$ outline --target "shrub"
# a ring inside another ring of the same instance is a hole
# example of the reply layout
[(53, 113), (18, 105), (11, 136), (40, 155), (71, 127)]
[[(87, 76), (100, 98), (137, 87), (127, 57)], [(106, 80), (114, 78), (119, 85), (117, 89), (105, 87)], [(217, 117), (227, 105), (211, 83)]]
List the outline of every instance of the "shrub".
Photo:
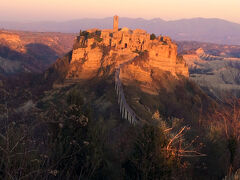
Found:
[(101, 42), (103, 39), (97, 36), (93, 38), (98, 42)]
[(67, 98), (67, 103), (70, 105), (77, 105), (79, 106), (83, 104), (84, 103), (83, 98), (82, 98), (80, 93), (78, 92), (80, 91), (78, 91), (74, 89), (75, 90), (72, 90), (68, 93)]
[(101, 35), (101, 31), (97, 31), (95, 32), (96, 36), (100, 37)]
[(153, 32), (150, 36), (150, 40), (155, 40), (156, 38), (156, 36)]
[(84, 36), (87, 40), (88, 35), (89, 37), (89, 32), (85, 31), (81, 31), (83, 32), (80, 32), (80, 36)]

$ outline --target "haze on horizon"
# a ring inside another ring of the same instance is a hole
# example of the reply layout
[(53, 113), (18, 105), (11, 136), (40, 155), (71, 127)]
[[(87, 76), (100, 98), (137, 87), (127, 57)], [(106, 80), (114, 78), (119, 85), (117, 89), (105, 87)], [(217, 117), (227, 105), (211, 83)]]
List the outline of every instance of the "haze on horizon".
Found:
[(33, 22), (40, 21), (63, 21), (84, 18), (102, 18), (111, 16), (116, 14), (122, 17), (141, 18), (149, 19), (156, 18), (161, 18), (165, 20), (173, 20), (185, 18), (203, 17), (204, 18), (219, 18), (235, 22), (240, 23), (240, 15), (239, 10), (240, 4), (239, 0), (188, 0), (168, 0), (166, 1), (160, 0), (91, 0), (22, 0), (1, 0), (0, 12), (1, 11), (0, 21), (15, 21), (24, 22), (29, 21)]

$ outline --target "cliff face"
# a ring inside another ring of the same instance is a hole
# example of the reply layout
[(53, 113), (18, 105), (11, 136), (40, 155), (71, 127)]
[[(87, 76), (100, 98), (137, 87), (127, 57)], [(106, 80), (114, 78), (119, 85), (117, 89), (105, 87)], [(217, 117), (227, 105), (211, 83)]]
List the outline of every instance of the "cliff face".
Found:
[(93, 48), (95, 49), (87, 48), (78, 48), (80, 49), (73, 50), (72, 56), (71, 65), (66, 77), (68, 79), (86, 79), (92, 77), (96, 75), (101, 66), (101, 59), (103, 55), (103, 54), (100, 48)]
[[(163, 88), (167, 89), (171, 89), (170, 85), (169, 84), (165, 84), (168, 80), (173, 81), (171, 82), (175, 81), (180, 77), (178, 76), (183, 76), (188, 77), (188, 68), (186, 68), (185, 64), (183, 64), (179, 58), (167, 59), (169, 58), (161, 58), (162, 61), (158, 61), (160, 60), (154, 56), (152, 56), (150, 52), (145, 51), (134, 59), (131, 63), (125, 66), (121, 69), (120, 77), (125, 85), (131, 85), (135, 83), (139, 86), (140, 86), (141, 90), (150, 94), (158, 94), (159, 90)], [(169, 64), (165, 61), (170, 60)]]
[(111, 30), (102, 30), (102, 31), (95, 29), (82, 32), (76, 39), (72, 53), (72, 57), (69, 63), (69, 68), (66, 77), (67, 80), (86, 79), (90, 79), (96, 76), (101, 76), (107, 73), (112, 73), (118, 65), (133, 59), (139, 61), (137, 58), (140, 54), (147, 53), (147, 56), (141, 60), (141, 66), (137, 65), (133, 60), (132, 64), (127, 64), (126, 67), (128, 74), (123, 75), (126, 80), (129, 74), (129, 78), (149, 82), (153, 79), (151, 76), (153, 69), (158, 69), (163, 71), (167, 71), (176, 77), (180, 75), (187, 77), (189, 76), (188, 69), (184, 61), (177, 56), (177, 45), (172, 42), (170, 38), (160, 36), (156, 38), (151, 38), (150, 35), (143, 30), (138, 29), (133, 31), (127, 28), (123, 28), (122, 30), (114, 32)]

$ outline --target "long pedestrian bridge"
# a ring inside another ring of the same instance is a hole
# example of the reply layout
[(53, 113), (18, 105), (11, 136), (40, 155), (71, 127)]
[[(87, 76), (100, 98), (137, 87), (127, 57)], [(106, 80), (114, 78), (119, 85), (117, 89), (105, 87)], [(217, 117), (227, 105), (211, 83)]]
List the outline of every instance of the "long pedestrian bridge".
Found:
[(131, 124), (135, 125), (136, 124), (140, 121), (140, 117), (139, 119), (136, 114), (133, 110), (128, 104), (125, 97), (121, 80), (120, 79), (121, 68), (122, 68), (127, 64), (131, 63), (133, 60), (133, 59), (131, 60), (119, 65), (116, 69), (115, 74), (115, 88), (117, 95), (118, 99), (118, 103), (120, 107), (120, 113), (122, 118), (128, 120)]

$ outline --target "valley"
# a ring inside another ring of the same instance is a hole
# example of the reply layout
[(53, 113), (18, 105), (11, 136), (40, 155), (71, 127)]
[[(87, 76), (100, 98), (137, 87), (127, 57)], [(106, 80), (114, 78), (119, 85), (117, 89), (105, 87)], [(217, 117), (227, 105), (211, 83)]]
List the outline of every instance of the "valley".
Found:
[[(222, 98), (228, 94), (228, 96), (232, 96), (239, 97), (239, 68), (240, 58), (238, 57), (239, 53), (238, 46), (216, 45), (211, 44), (207, 45), (202, 44), (199, 43), (197, 47), (193, 45), (191, 49), (186, 48), (182, 53), (183, 57), (188, 65), (190, 73), (190, 78), (196, 82), (206, 90), (206, 92), (218, 98)], [(198, 48), (198, 47), (202, 45), (203, 48)]]
[(5, 74), (13, 74), (23, 72), (38, 72), (36, 73), (42, 72), (48, 68), (57, 58), (62, 56), (66, 53), (71, 50), (74, 38), (74, 34), (52, 33), (40, 33), (30, 32), (16, 31), (0, 30), (0, 62), (1, 60), (0, 69), (0, 73)]

